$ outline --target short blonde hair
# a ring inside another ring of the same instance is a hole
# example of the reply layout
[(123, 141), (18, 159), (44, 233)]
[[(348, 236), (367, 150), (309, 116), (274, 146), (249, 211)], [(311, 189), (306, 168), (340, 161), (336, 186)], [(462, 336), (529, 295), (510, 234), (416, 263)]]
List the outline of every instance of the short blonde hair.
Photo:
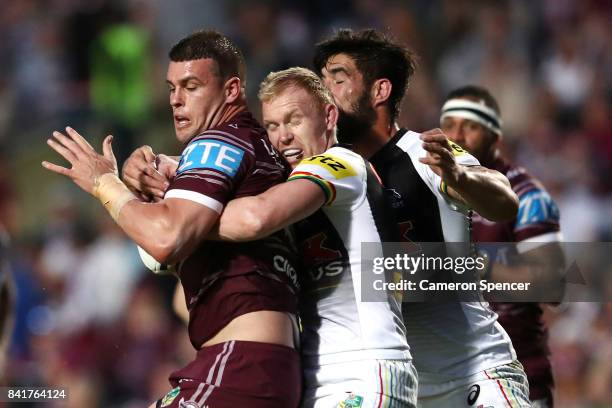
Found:
[(312, 71), (308, 69), (300, 67), (294, 67), (284, 70), (270, 73), (263, 81), (260, 86), (258, 97), (261, 102), (267, 102), (287, 89), (291, 87), (297, 87), (303, 89), (314, 97), (320, 109), (323, 110), (327, 104), (335, 104), (331, 93), (318, 76)]

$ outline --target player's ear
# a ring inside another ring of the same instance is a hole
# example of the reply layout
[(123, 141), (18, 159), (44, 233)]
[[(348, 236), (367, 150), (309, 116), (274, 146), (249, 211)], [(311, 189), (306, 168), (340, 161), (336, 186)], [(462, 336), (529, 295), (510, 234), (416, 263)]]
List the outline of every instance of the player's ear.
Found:
[(326, 104), (324, 110), (325, 114), (326, 126), (326, 130), (331, 131), (335, 128), (338, 120), (339, 112), (337, 106), (334, 104)]
[(384, 104), (386, 104), (391, 94), (392, 89), (392, 85), (389, 79), (385, 78), (381, 78), (374, 81), (371, 90), (371, 99), (374, 107)]
[(236, 101), (240, 97), (242, 90), (242, 86), (240, 78), (236, 77), (232, 77), (226, 81), (224, 88), (225, 97), (226, 103), (230, 104)]

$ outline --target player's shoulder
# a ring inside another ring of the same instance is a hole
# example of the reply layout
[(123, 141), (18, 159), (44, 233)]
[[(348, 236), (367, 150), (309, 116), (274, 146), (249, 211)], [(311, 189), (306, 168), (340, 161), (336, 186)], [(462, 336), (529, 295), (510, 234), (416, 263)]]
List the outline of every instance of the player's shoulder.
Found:
[(331, 178), (338, 179), (349, 177), (358, 177), (365, 173), (365, 161), (361, 156), (347, 148), (339, 146), (334, 146), (324, 152), (302, 160), (298, 166), (300, 168), (309, 168), (318, 172), (322, 171)]
[[(420, 138), (421, 133), (407, 130), (395, 140), (395, 145), (402, 150), (412, 158), (417, 158), (425, 156), (427, 153), (424, 148), (422, 140)], [(479, 165), (479, 162), (468, 152), (459, 145), (451, 140), (447, 139), (453, 154), (458, 162), (458, 163), (468, 165)]]
[(408, 130), (404, 130), (403, 134), (398, 134), (394, 139), (395, 146), (399, 148), (406, 153), (410, 155), (414, 155), (420, 157), (424, 151), (420, 137), (420, 133)]
[(253, 153), (254, 139), (266, 137), (266, 132), (256, 120), (252, 116), (247, 110), (236, 115), (228, 121), (217, 125), (204, 131), (192, 139), (190, 143), (208, 139), (218, 140), (222, 142), (233, 144), (250, 152)]
[(536, 191), (547, 193), (545, 188), (541, 181), (529, 173), (527, 169), (521, 166), (506, 161), (504, 168), (495, 168), (506, 175), (514, 192), (520, 197), (526, 193)]

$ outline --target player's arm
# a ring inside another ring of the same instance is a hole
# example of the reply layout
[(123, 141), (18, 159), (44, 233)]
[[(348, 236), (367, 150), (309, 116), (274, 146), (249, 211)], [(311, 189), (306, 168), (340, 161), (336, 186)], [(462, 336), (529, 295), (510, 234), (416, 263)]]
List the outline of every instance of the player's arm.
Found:
[(212, 209), (192, 201), (180, 199), (168, 199), (155, 203), (141, 202), (117, 176), (117, 165), (111, 146), (112, 136), (107, 136), (103, 143), (103, 155), (98, 154), (86, 140), (72, 128), (66, 128), (67, 135), (57, 132), (53, 133), (54, 138), (47, 141), (50, 146), (72, 164), (72, 168), (68, 169), (45, 161), (42, 166), (52, 171), (70, 177), (79, 187), (98, 198), (124, 232), (157, 260), (162, 263), (174, 263), (187, 257), (203, 239), (218, 219), (219, 214)]
[(459, 165), (460, 171), (456, 179), (450, 178), (449, 181), (444, 180), (447, 186), (447, 192), (450, 197), (465, 204), (489, 220), (498, 222), (508, 220), (514, 218), (518, 209), (518, 198), (511, 188), (509, 181), (504, 175), (497, 171), (480, 166), (465, 166)]
[(530, 290), (524, 293), (515, 293), (518, 301), (521, 297), (528, 296), (531, 301), (541, 299), (551, 303), (557, 303), (561, 301), (564, 291), (562, 278), (565, 271), (565, 257), (561, 246), (559, 242), (550, 242), (529, 250), (518, 255), (518, 259), (511, 266), (496, 262), (493, 264), (489, 273), (488, 280), (494, 282), (531, 282)]
[(540, 299), (552, 302), (559, 302), (562, 298), (564, 289), (563, 280), (566, 265), (565, 258), (561, 243), (562, 238), (559, 224), (560, 216), (558, 207), (550, 195), (544, 190), (540, 188), (534, 188), (521, 194), (519, 204), (519, 210), (514, 227), (514, 235), (518, 241), (516, 246), (519, 258), (511, 260), (510, 265), (494, 263), (490, 273), (490, 280), (502, 282), (531, 282), (532, 289), (528, 294), (532, 300)]
[[(451, 144), (441, 130), (435, 129), (422, 134), (423, 147), (427, 152), (427, 156), (419, 159), (423, 163), (429, 165), (436, 174), (441, 177), (443, 184), (442, 188), (447, 195), (471, 208), (487, 219), (498, 222), (512, 219), (516, 216), (518, 209), (518, 198), (511, 188), (510, 183), (504, 175), (495, 170), (488, 169), (481, 166), (467, 166), (458, 164)], [(461, 148), (454, 144), (456, 150)]]
[(277, 185), (258, 195), (246, 197), (230, 201), (221, 216), (218, 228), (218, 235), (222, 240), (237, 241), (248, 241), (262, 238), (309, 216), (322, 207), (326, 200), (324, 190), (315, 183), (306, 179), (296, 179)]

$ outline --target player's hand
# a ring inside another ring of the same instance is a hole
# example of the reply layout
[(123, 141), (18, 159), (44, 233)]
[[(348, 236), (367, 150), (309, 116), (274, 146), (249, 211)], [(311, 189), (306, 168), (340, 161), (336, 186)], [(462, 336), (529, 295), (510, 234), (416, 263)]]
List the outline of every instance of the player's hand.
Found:
[(456, 162), (452, 149), (445, 134), (439, 129), (434, 129), (422, 133), (420, 137), (423, 142), (423, 147), (427, 152), (426, 157), (420, 158), (419, 161), (430, 166), (435, 173), (440, 176), (445, 183), (450, 187), (454, 187), (458, 185), (465, 172), (464, 168)]
[(163, 154), (158, 154), (156, 157), (156, 164), (158, 172), (162, 174), (167, 180), (172, 180), (175, 176), (176, 172), (178, 168), (179, 162), (171, 157)]
[(47, 139), (47, 144), (54, 150), (67, 160), (73, 166), (69, 169), (46, 161), (41, 162), (44, 168), (59, 174), (64, 175), (70, 178), (80, 187), (88, 193), (93, 194), (94, 186), (99, 178), (106, 173), (118, 174), (117, 163), (111, 146), (112, 136), (108, 135), (104, 140), (102, 145), (103, 155), (98, 154), (94, 149), (80, 134), (70, 127), (66, 127), (66, 131), (67, 135), (57, 131), (52, 132), (53, 138)]
[(122, 171), (122, 179), (129, 189), (140, 197), (143, 201), (155, 201), (163, 198), (166, 190), (169, 185), (169, 181), (170, 177), (166, 177), (157, 170), (156, 161), (156, 156), (150, 146), (145, 145), (135, 150), (129, 157), (124, 164)]

